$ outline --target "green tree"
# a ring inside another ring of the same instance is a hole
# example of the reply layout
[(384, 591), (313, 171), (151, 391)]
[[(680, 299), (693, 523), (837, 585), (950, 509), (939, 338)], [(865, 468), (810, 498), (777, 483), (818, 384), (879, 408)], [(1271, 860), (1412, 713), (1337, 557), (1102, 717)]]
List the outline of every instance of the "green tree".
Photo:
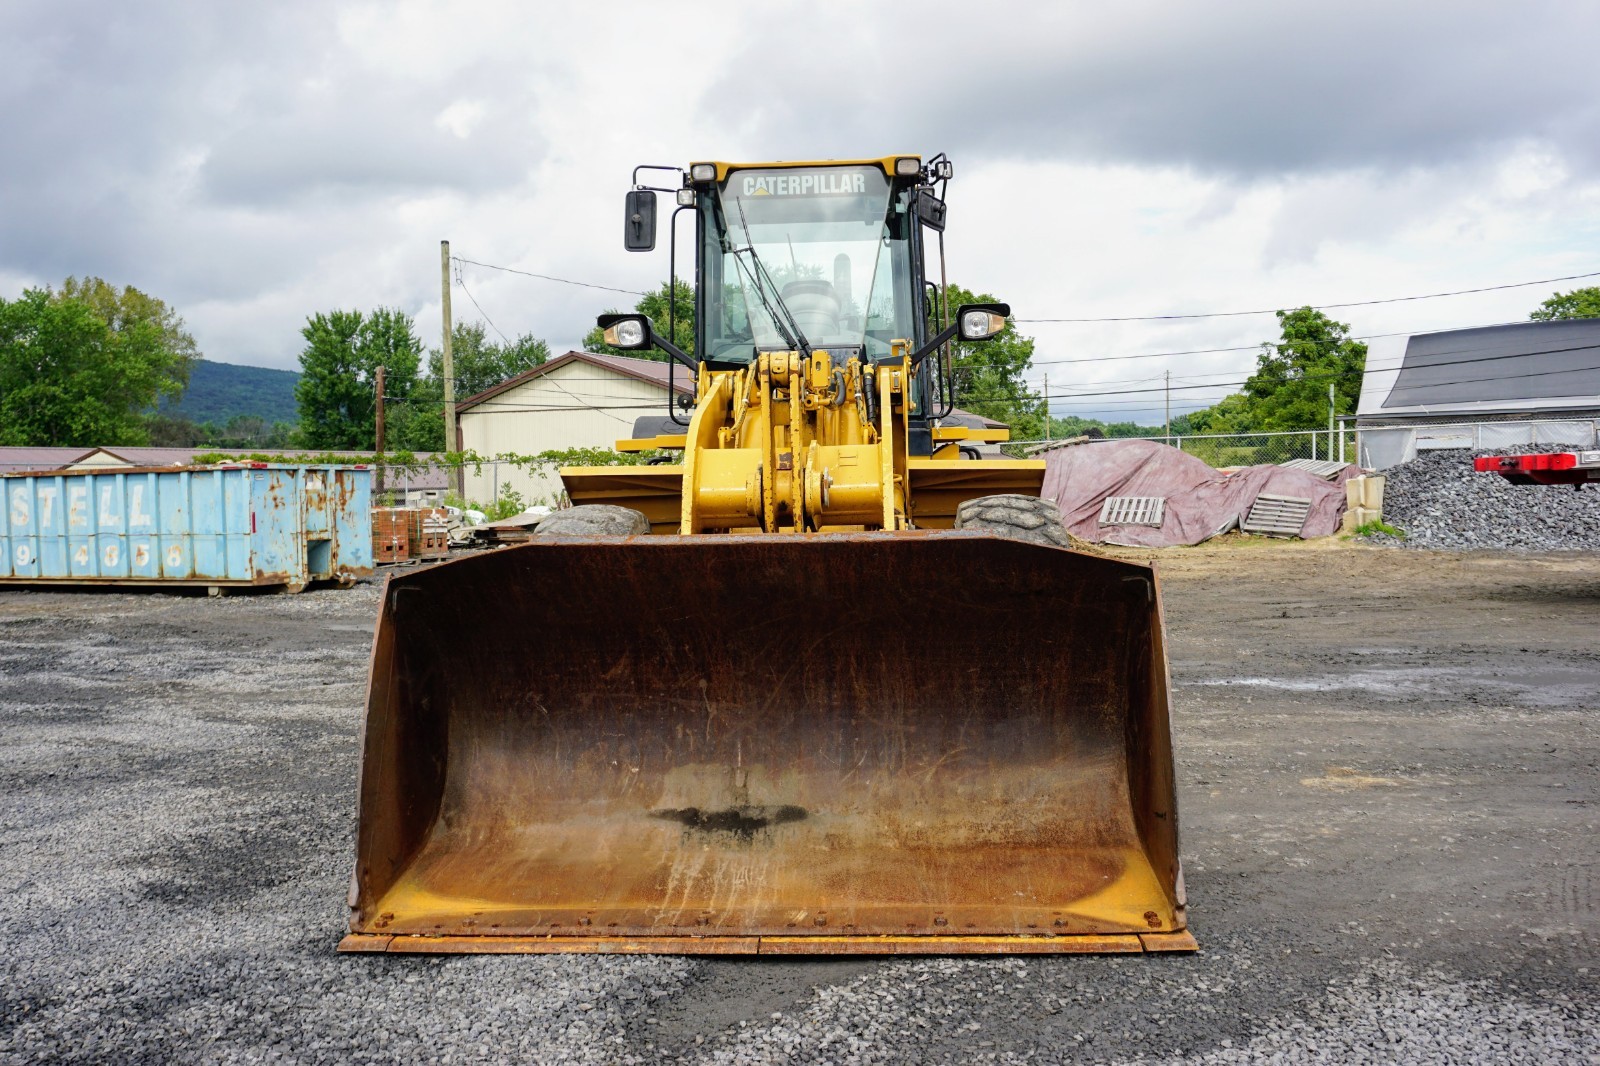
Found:
[(1243, 387), (1252, 431), (1309, 429), (1326, 426), (1329, 414), (1328, 392), (1330, 383), (1334, 386), (1336, 414), (1353, 413), (1359, 397), (1368, 345), (1349, 338), (1349, 325), (1337, 322), (1311, 307), (1276, 312), (1282, 334), (1279, 342), (1262, 344), (1257, 369)]
[[(463, 322), (452, 326), (452, 366), (457, 402), (464, 400), (548, 361), (551, 353), (547, 342), (528, 333), (500, 343), (489, 340), (483, 323)], [(443, 413), (444, 378), (442, 350), (429, 349), (426, 372), (409, 395), (402, 396), (387, 388), (391, 401), (386, 411), (386, 448), (422, 452), (446, 450)]]
[[(0, 443), (23, 445), (138, 445), (150, 438), (145, 416), (160, 398), (181, 395), (192, 356), (176, 345), (171, 327), (181, 334), (181, 322), (162, 303), (130, 287), (118, 292), (96, 278), (82, 284), (69, 279), (78, 297), (43, 289), (26, 290), (16, 301), (0, 300)], [(96, 302), (105, 307), (110, 320), (96, 310)], [(184, 334), (190, 354), (194, 342)]]
[[(1011, 425), (1013, 439), (1043, 437), (1043, 398), (1027, 386), (1022, 376), (1031, 366), (1034, 340), (1018, 333), (1014, 320), (1008, 320), (1005, 329), (993, 339), (980, 342), (952, 341), (952, 359), (955, 369), (955, 402), (960, 408)], [(952, 283), (947, 288), (948, 313), (953, 317), (959, 307), (966, 304), (998, 302), (992, 295), (978, 294)], [(930, 322), (930, 335), (943, 327), (935, 320)]]
[[(455, 323), (452, 332), (452, 360), (457, 400), (468, 398), (548, 361), (551, 353), (547, 342), (528, 333), (498, 344), (488, 338), (483, 323)], [(429, 350), (426, 384), (437, 391), (438, 398), (442, 403), (443, 361), (441, 349)]]
[[(679, 280), (669, 298), (669, 284), (665, 282), (657, 289), (643, 296), (636, 304), (633, 310), (650, 318), (658, 334), (671, 340), (686, 353), (693, 356), (695, 352), (694, 342), (695, 328), (694, 289), (689, 283)], [(658, 349), (632, 350), (617, 349), (604, 343), (603, 331), (596, 325), (582, 340), (586, 351), (621, 355), (663, 361), (670, 358)], [(673, 310), (675, 321), (669, 331), (669, 309)], [(618, 313), (616, 308), (609, 308), (604, 314)]]
[(128, 285), (119, 289), (98, 277), (77, 278), (69, 275), (56, 295), (57, 300), (78, 300), (86, 304), (104, 321), (114, 334), (121, 335), (151, 327), (159, 332), (161, 349), (172, 362), (171, 375), (186, 387), (193, 365), (201, 356), (193, 336), (186, 331), (184, 320), (162, 301)]
[(416, 387), (421, 351), (410, 317), (395, 309), (380, 308), (368, 315), (355, 311), (334, 311), (311, 316), (301, 331), (306, 343), (300, 357), (302, 376), (296, 388), (302, 443), (312, 449), (372, 449), (375, 444), (375, 407), (376, 369), (382, 365), (386, 371), (385, 395), (410, 398)]
[(1567, 293), (1556, 293), (1542, 303), (1538, 309), (1530, 313), (1530, 320), (1543, 321), (1570, 319), (1600, 318), (1600, 287), (1591, 286), (1577, 289)]

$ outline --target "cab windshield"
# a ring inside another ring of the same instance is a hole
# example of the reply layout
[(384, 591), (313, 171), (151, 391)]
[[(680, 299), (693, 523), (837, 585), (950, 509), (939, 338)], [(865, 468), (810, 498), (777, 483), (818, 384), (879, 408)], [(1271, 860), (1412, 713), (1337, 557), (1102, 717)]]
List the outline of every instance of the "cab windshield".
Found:
[(737, 170), (718, 186), (701, 195), (703, 253), (699, 320), (703, 325), (702, 356), (713, 362), (746, 362), (761, 350), (862, 347), (870, 359), (888, 356), (891, 339), (912, 339), (915, 320), (908, 219), (909, 193), (895, 194), (882, 170), (873, 166)]

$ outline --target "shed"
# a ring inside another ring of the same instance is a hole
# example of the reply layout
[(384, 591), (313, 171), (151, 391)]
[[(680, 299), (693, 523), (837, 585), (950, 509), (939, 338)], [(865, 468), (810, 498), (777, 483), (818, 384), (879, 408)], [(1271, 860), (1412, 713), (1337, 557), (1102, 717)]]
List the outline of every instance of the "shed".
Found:
[(1595, 446), (1597, 421), (1600, 417), (1600, 320), (1560, 320), (1506, 324), (1470, 329), (1374, 339), (1369, 346), (1357, 416), (1361, 465), (1381, 469), (1411, 460), (1421, 450), (1452, 448), (1484, 450), (1541, 442)]
[[(508, 454), (526, 456), (575, 448), (613, 448), (617, 440), (632, 437), (635, 421), (643, 416), (665, 416), (671, 390), (685, 397), (693, 395), (693, 380), (687, 368), (665, 362), (590, 352), (571, 351), (462, 401), (457, 407), (461, 448), (485, 456)], [(467, 468), (463, 475), (465, 494), (471, 501), (490, 502), (508, 487), (520, 493), (525, 504), (556, 504), (563, 490), (556, 469), (529, 470), (502, 463)]]

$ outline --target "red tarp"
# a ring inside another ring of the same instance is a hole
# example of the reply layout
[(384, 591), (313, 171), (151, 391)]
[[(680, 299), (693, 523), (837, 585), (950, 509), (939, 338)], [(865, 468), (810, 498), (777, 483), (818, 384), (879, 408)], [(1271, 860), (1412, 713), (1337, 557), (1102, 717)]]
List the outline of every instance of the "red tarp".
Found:
[[(1247, 515), (1257, 496), (1263, 493), (1311, 499), (1312, 505), (1301, 531), (1303, 537), (1326, 536), (1337, 532), (1345, 505), (1344, 481), (1361, 473), (1357, 466), (1348, 466), (1331, 482), (1305, 472), (1270, 464), (1241, 468), (1229, 476), (1170, 446), (1149, 440), (1109, 440), (1064, 447), (1047, 453), (1043, 496), (1058, 503), (1068, 532), (1087, 542), (1149, 547), (1193, 545), (1234, 527)], [(1165, 515), (1160, 528), (1134, 525), (1100, 526), (1098, 518), (1104, 500), (1110, 496), (1166, 497)]]

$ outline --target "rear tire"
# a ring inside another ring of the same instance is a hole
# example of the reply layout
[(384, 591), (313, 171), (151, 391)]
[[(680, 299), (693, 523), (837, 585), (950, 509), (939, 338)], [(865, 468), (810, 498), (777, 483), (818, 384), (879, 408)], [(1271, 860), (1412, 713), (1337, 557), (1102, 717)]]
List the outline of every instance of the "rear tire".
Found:
[(643, 513), (633, 509), (614, 505), (581, 505), (554, 512), (540, 521), (534, 532), (534, 536), (627, 536), (644, 535), (650, 532), (649, 521)]
[(1071, 548), (1072, 543), (1056, 504), (1049, 500), (1017, 494), (1007, 494), (981, 497), (964, 502), (958, 508), (953, 528), (987, 532), (998, 536), (1052, 547)]

